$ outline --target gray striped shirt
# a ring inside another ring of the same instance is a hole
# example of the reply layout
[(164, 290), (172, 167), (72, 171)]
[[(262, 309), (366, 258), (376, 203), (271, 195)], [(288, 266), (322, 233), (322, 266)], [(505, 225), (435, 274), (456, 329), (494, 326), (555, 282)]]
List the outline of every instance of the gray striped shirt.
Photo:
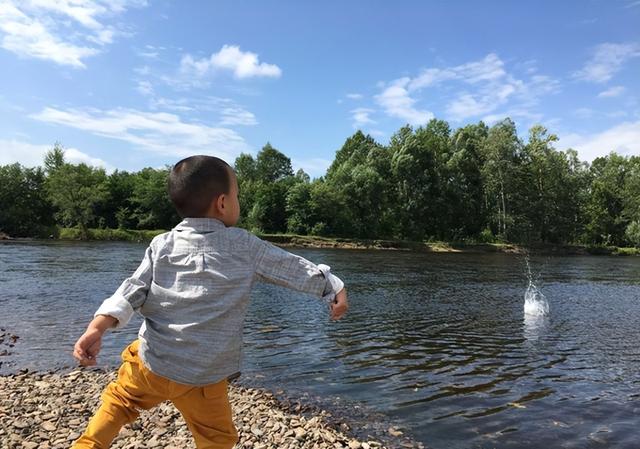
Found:
[(329, 301), (345, 286), (340, 279), (331, 274), (328, 266), (315, 264), (268, 243), (241, 228), (227, 227), (219, 220), (207, 218), (187, 218), (172, 230), (153, 239), (141, 264), (132, 276), (124, 281), (114, 294), (103, 302), (95, 315), (110, 315), (118, 320), (117, 328), (124, 326), (136, 310), (145, 318), (139, 332), (141, 360), (152, 372), (180, 383), (192, 385), (204, 385), (217, 382), (240, 371), (242, 352), (242, 332), (251, 289), (256, 280), (262, 280), (311, 294)]

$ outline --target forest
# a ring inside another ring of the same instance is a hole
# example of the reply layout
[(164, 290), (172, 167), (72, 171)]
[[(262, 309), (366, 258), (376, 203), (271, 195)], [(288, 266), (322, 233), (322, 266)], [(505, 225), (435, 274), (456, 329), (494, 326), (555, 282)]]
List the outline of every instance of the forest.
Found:
[[(515, 123), (508, 118), (490, 127), (481, 122), (452, 130), (446, 121), (434, 119), (421, 128), (401, 127), (384, 146), (359, 130), (345, 140), (324, 176), (312, 180), (303, 170), (293, 171), (291, 159), (268, 143), (256, 155), (242, 154), (233, 162), (240, 188), (241, 219), (238, 225), (258, 233), (283, 233), (351, 238), (490, 243), (495, 242), (640, 246), (640, 156), (624, 157), (612, 152), (589, 163), (580, 161), (575, 150), (560, 151), (553, 146), (558, 138), (541, 125), (532, 126), (525, 141), (519, 137)], [(46, 155), (41, 167), (29, 168), (16, 164), (0, 166), (0, 231), (14, 237), (57, 237), (61, 228), (77, 228), (82, 238), (93, 228), (143, 230), (170, 229), (180, 221), (166, 195), (166, 180), (170, 168), (145, 168), (137, 172), (117, 171), (107, 174), (104, 169), (65, 161), (63, 145), (56, 143)]]

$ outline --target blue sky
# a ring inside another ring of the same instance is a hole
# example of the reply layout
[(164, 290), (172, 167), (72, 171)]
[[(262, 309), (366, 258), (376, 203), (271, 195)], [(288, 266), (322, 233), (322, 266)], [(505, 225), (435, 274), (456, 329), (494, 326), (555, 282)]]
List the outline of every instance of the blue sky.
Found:
[(360, 128), (384, 144), (404, 123), (419, 126), (434, 117), (447, 120), (453, 129), (483, 120), (489, 124), (511, 116), (524, 138), (532, 124), (541, 123), (560, 137), (557, 149), (576, 148), (584, 161), (612, 151), (640, 156), (640, 0), (522, 1), (304, 1), (0, 0), (0, 164), (18, 162), (28, 166), (41, 164), (43, 153), (59, 140), (66, 148), (68, 160), (127, 170), (163, 166), (191, 154), (213, 154), (232, 162), (242, 151), (255, 155), (267, 141), (290, 157), (294, 165), (317, 177), (323, 174), (346, 138)]

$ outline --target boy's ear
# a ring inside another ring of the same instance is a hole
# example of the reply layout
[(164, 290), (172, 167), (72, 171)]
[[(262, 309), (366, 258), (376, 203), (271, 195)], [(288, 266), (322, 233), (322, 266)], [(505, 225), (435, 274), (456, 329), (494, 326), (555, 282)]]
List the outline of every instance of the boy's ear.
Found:
[(221, 212), (224, 211), (225, 205), (225, 195), (223, 194), (221, 194), (217, 197), (216, 202), (216, 209)]

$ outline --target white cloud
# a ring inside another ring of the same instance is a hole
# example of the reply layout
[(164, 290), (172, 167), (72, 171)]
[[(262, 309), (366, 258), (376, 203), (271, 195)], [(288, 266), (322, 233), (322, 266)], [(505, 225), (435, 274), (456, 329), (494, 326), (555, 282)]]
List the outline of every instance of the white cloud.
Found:
[(363, 98), (363, 95), (358, 93), (349, 93), (345, 96), (349, 99), (354, 100), (359, 100)]
[[(510, 110), (522, 111), (534, 107), (543, 95), (554, 93), (560, 91), (560, 82), (545, 75), (539, 75), (533, 66), (536, 61), (527, 61), (522, 64), (530, 78), (524, 80), (518, 79), (506, 70), (504, 62), (494, 53), (490, 53), (480, 60), (443, 68), (427, 68), (414, 78), (407, 77), (394, 81), (389, 87), (383, 86), (383, 92), (375, 98), (389, 115), (401, 118), (415, 124), (425, 124), (425, 114), (433, 117), (432, 112), (415, 110), (414, 106), (423, 90), (429, 89), (429, 93), (445, 94), (445, 112), (449, 120), (460, 121), (473, 117), (487, 116), (494, 119), (496, 109), (508, 105)], [(440, 88), (444, 83), (456, 83), (457, 89)], [(530, 115), (536, 114), (530, 111)]]
[(504, 69), (504, 63), (494, 54), (490, 54), (481, 61), (462, 65), (448, 70), (456, 74), (457, 79), (468, 85), (473, 85), (477, 89), (472, 94), (464, 90), (448, 103), (446, 110), (452, 120), (459, 121), (489, 113), (504, 105), (512, 104), (511, 111), (517, 111), (520, 116), (535, 114), (525, 109), (535, 106), (542, 95), (558, 92), (560, 88), (559, 82), (547, 76), (534, 74), (526, 81), (518, 79)]
[(462, 80), (471, 84), (476, 84), (482, 82), (496, 81), (502, 78), (506, 75), (504, 68), (504, 64), (496, 54), (490, 53), (480, 61), (476, 61), (445, 69), (432, 68), (424, 70), (421, 74), (410, 82), (409, 89), (415, 90), (441, 83), (450, 80)]
[(640, 45), (636, 43), (614, 44), (616, 43), (604, 43), (597, 46), (594, 51), (594, 56), (585, 65), (582, 69), (574, 73), (574, 77), (582, 80), (599, 83), (603, 83), (609, 81), (622, 67), (629, 60), (640, 56)]
[(198, 78), (202, 78), (216, 71), (225, 70), (231, 71), (234, 77), (240, 79), (259, 77), (268, 77), (277, 78), (281, 76), (282, 72), (278, 65), (260, 62), (257, 54), (248, 51), (244, 53), (238, 46), (228, 45), (224, 45), (219, 52), (212, 54), (209, 58), (195, 59), (189, 54), (183, 56), (180, 65), (180, 73), (183, 77), (188, 76), (194, 76)]
[(559, 144), (564, 148), (572, 148), (578, 151), (581, 160), (592, 161), (597, 157), (604, 156), (614, 151), (621, 155), (633, 155), (640, 156), (640, 121), (633, 122), (624, 122), (614, 126), (602, 132), (588, 135), (572, 134), (567, 134), (560, 139)]
[(0, 4), (0, 29), (4, 34), (0, 46), (23, 57), (31, 57), (51, 60), (62, 65), (69, 65), (80, 68), (86, 67), (81, 59), (97, 54), (96, 49), (63, 41), (56, 36), (49, 32), (48, 28), (40, 21), (26, 15), (13, 5), (9, 3)]
[(598, 97), (603, 98), (616, 97), (620, 95), (625, 91), (625, 87), (621, 86), (614, 86), (610, 88), (603, 91), (598, 94)]
[(144, 45), (144, 49), (138, 50), (137, 54), (140, 56), (144, 58), (151, 59), (157, 59), (159, 56), (161, 51), (167, 50), (165, 49), (167, 48), (160, 46)]
[(258, 55), (251, 52), (243, 52), (236, 46), (231, 46), (225, 45), (219, 52), (211, 56), (211, 62), (212, 66), (232, 70), (237, 78), (262, 77), (281, 77), (281, 69), (277, 66), (273, 64), (261, 63), (258, 60)]
[[(155, 111), (159, 110), (179, 112), (204, 113), (208, 116), (214, 114), (220, 117), (218, 124), (221, 126), (232, 126), (236, 125), (249, 126), (257, 125), (258, 121), (255, 115), (238, 104), (232, 99), (212, 96), (196, 97), (167, 98), (156, 96), (151, 89), (149, 103), (150, 109)], [(144, 82), (140, 82), (143, 91), (145, 86)], [(141, 87), (139, 84), (139, 91)]]
[(386, 113), (393, 117), (399, 118), (414, 126), (419, 126), (425, 124), (434, 117), (433, 113), (429, 111), (416, 109), (414, 106), (416, 100), (410, 96), (407, 87), (411, 80), (406, 77), (394, 81), (388, 86), (380, 94), (375, 96), (376, 102), (383, 107)]
[(354, 123), (353, 124), (354, 128), (360, 128), (365, 125), (370, 124), (375, 124), (376, 122), (368, 116), (374, 112), (376, 112), (372, 109), (366, 108), (357, 108), (351, 111)]
[(105, 111), (96, 109), (73, 109), (63, 110), (48, 107), (30, 117), (41, 121), (65, 126), (86, 131), (96, 135), (128, 142), (137, 148), (177, 157), (182, 157), (197, 153), (213, 154), (228, 160), (233, 160), (240, 152), (248, 150), (248, 146), (242, 137), (232, 130), (224, 127), (214, 127), (195, 122), (189, 123), (183, 121), (178, 115), (162, 112), (148, 112), (129, 109), (114, 109)]
[(225, 126), (242, 125), (249, 126), (253, 125), (257, 125), (258, 123), (254, 114), (240, 107), (234, 106), (230, 107), (226, 107), (221, 110), (222, 121), (219, 124)]
[(447, 105), (446, 112), (455, 120), (459, 121), (469, 117), (478, 116), (493, 111), (497, 106), (489, 97), (479, 98), (467, 93), (463, 93), (456, 99)]
[[(12, 164), (17, 162), (26, 167), (31, 167), (42, 166), (44, 158), (46, 153), (53, 148), (53, 145), (41, 144), (33, 144), (28, 142), (15, 140), (0, 140), (0, 147), (2, 150), (0, 153), (0, 165)], [(102, 167), (108, 172), (112, 172), (115, 168), (101, 159), (93, 157), (75, 148), (65, 148), (65, 157), (66, 161), (74, 164), (83, 163), (97, 167)]]
[(0, 46), (22, 57), (29, 57), (53, 61), (58, 64), (81, 68), (85, 67), (83, 60), (100, 52), (102, 46), (112, 43), (116, 34), (123, 34), (114, 27), (103, 23), (102, 17), (108, 17), (122, 13), (129, 7), (145, 6), (147, 2), (122, 0), (115, 1), (103, 0), (97, 1), (75, 0), (28, 0), (24, 1), (12, 0), (3, 0), (0, 4)]
[(101, 159), (93, 157), (74, 148), (65, 148), (65, 160), (72, 163), (76, 164), (83, 163), (87, 165), (104, 168), (108, 172), (113, 172), (115, 168)]

